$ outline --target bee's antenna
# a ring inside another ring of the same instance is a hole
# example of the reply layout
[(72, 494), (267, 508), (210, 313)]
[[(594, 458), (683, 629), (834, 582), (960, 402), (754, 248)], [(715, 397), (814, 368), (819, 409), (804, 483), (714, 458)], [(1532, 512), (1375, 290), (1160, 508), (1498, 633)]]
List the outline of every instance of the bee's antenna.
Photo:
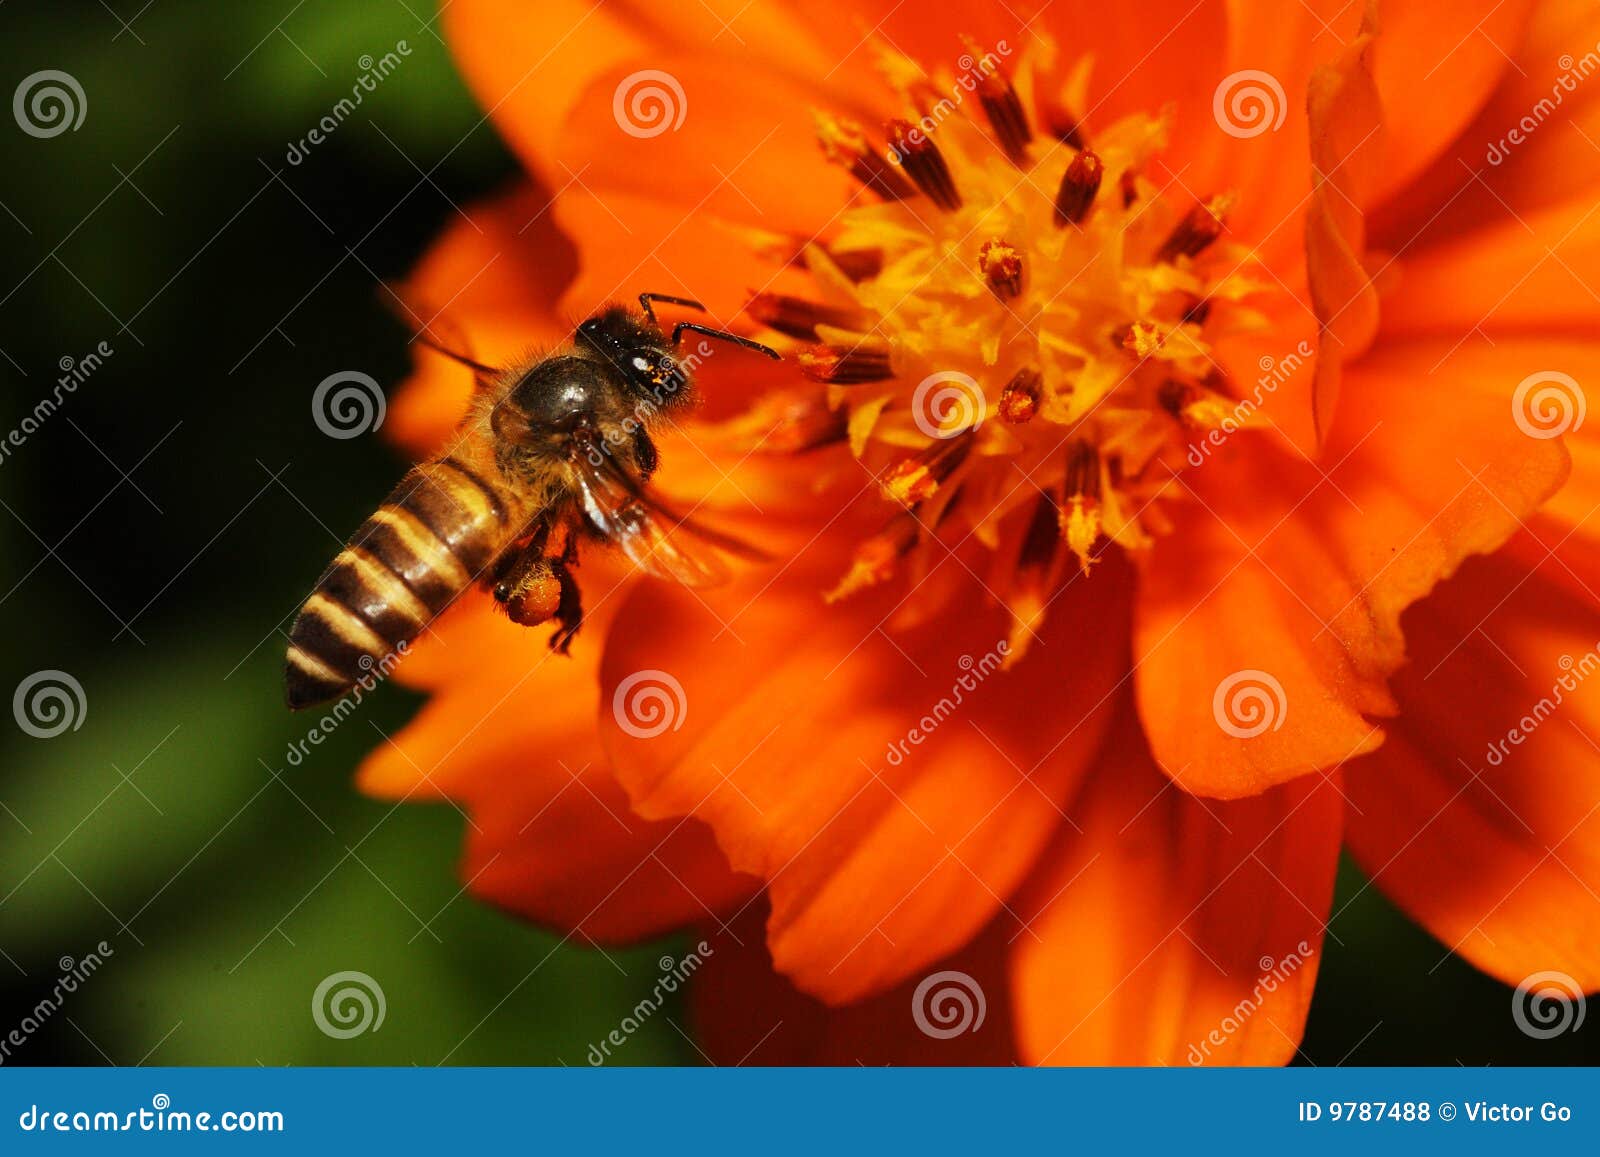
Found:
[(492, 367), (446, 347), (434, 340), (425, 333), (420, 331), (414, 335), (414, 341), (473, 370), (477, 374), (489, 377), (496, 377), (505, 371)]
[(781, 354), (773, 348), (727, 331), (714, 329), (694, 323), (678, 323), (673, 329), (670, 341), (674, 348), (680, 344), (682, 334), (686, 331), (698, 333), (710, 338), (729, 342), (760, 353), (774, 360), (781, 360)]
[(659, 302), (679, 305), (705, 312), (707, 307), (696, 300), (656, 293), (640, 293), (638, 300), (645, 315), (651, 325), (660, 328), (655, 316), (652, 303)]

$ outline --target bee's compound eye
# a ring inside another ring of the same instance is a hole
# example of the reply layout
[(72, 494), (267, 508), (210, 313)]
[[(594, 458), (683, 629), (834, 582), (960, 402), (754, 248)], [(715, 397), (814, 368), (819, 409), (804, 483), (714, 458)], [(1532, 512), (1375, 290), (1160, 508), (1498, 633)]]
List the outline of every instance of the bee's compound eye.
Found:
[(504, 603), (508, 601), (511, 593), (511, 588), (508, 582), (500, 582), (494, 586), (492, 593), (493, 597), (499, 602)]

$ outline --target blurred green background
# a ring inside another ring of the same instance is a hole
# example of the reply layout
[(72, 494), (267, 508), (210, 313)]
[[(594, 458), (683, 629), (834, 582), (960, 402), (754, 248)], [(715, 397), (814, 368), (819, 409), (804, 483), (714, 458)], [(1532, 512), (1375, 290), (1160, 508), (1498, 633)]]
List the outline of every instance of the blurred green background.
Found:
[[(10, 1030), (54, 985), (59, 957), (81, 958), (105, 939), (116, 953), (7, 1063), (164, 1064), (576, 1064), (655, 983), (660, 944), (602, 959), (458, 895), (459, 814), (445, 806), (393, 806), (356, 795), (349, 774), (364, 752), (403, 724), (417, 700), (389, 686), (298, 768), (284, 765), (283, 751), (306, 726), (281, 708), (282, 629), (336, 544), (391, 484), (400, 463), (380, 439), (330, 440), (311, 423), (310, 392), (329, 373), (357, 367), (390, 386), (407, 372), (406, 334), (380, 303), (375, 283), (404, 274), (460, 204), (511, 180), (515, 166), (454, 73), (427, 0), (104, 0), (15, 0), (0, 7), (4, 94), (41, 68), (71, 72), (88, 95), (81, 129), (41, 141), (0, 122), (0, 426), (11, 430), (53, 389), (62, 358), (80, 359), (105, 340), (114, 352), (39, 431), (0, 462), (0, 689), (44, 667), (69, 671), (86, 689), (84, 726), (48, 741), (0, 727), (0, 1031)], [(1511, 1018), (1511, 992), (1448, 956), (1346, 869), (1303, 1058), (1311, 1064), (1593, 1062), (1596, 1026), (1543, 1042), (1522, 1035)], [(324, 1035), (310, 1017), (310, 995), (322, 977), (353, 968), (379, 977), (388, 1003), (382, 1030), (344, 1041)], [(412, 54), (302, 165), (287, 166), (284, 152), (351, 87), (365, 54), (380, 57), (403, 39)], [(697, 1063), (679, 1008), (647, 1022), (616, 1055), (617, 1063)]]

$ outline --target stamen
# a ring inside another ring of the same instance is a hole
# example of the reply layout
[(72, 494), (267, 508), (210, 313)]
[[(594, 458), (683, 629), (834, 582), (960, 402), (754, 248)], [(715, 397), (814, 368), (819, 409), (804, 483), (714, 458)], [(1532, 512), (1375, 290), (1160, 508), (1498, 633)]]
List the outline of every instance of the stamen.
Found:
[(898, 119), (888, 122), (887, 131), (892, 156), (920, 190), (942, 209), (951, 212), (961, 207), (962, 201), (944, 157), (928, 133), (904, 120)]
[(1201, 253), (1222, 235), (1225, 216), (1232, 203), (1232, 197), (1220, 196), (1193, 206), (1177, 225), (1158, 251), (1155, 259), (1159, 262), (1173, 262), (1180, 256), (1194, 257)]
[(1042, 375), (1029, 367), (1018, 371), (1003, 389), (998, 404), (998, 412), (1002, 420), (1010, 424), (1025, 424), (1035, 416), (1039, 405)]
[(892, 376), (888, 346), (879, 344), (859, 344), (848, 349), (840, 349), (826, 345), (820, 345), (798, 352), (796, 358), (802, 373), (813, 380), (832, 384), (851, 385), (886, 380)]
[(747, 314), (766, 327), (796, 338), (815, 342), (819, 340), (815, 327), (820, 324), (840, 329), (857, 329), (864, 325), (865, 319), (859, 312), (842, 307), (823, 304), (788, 295), (771, 293), (758, 293), (752, 297), (746, 308)]
[(1119, 189), (1121, 196), (1123, 209), (1129, 209), (1138, 198), (1137, 175), (1132, 169), (1125, 169), (1119, 179)]
[[(992, 71), (985, 71), (977, 86), (980, 103), (998, 142), (1010, 160), (1020, 168), (1027, 161), (1026, 152), (1033, 135), (1024, 108), (1007, 71), (997, 64)], [(991, 59), (973, 40), (965, 39), (971, 56), (982, 64)]]
[(1163, 408), (1186, 427), (1206, 429), (1222, 429), (1225, 423), (1232, 421), (1242, 424), (1238, 408), (1222, 395), (1201, 385), (1174, 379), (1163, 383), (1158, 394), (1158, 399)]
[(984, 242), (979, 255), (979, 267), (993, 293), (1002, 300), (1013, 299), (1020, 295), (1022, 288), (1023, 264), (1020, 252), (1013, 246), (1001, 240), (992, 240)]
[(819, 142), (828, 160), (844, 168), (866, 187), (888, 200), (901, 200), (912, 195), (913, 190), (901, 176), (895, 172), (886, 159), (870, 147), (862, 127), (856, 122), (814, 110), (813, 115)]
[(1099, 452), (1093, 445), (1085, 441), (1077, 441), (1069, 449), (1064, 491), (1068, 496), (1068, 507), (1060, 512), (1059, 525), (1068, 545), (1078, 557), (1083, 573), (1087, 575), (1096, 559), (1088, 553), (1100, 535), (1100, 501), (1101, 485)]
[(887, 497), (908, 507), (914, 507), (932, 497), (969, 454), (974, 440), (969, 430), (953, 438), (936, 442), (920, 452), (897, 461), (886, 472), (881, 482), (882, 488)]
[(1047, 493), (1039, 498), (1021, 544), (1011, 581), (1004, 600), (1013, 617), (1008, 633), (1009, 649), (1004, 665), (1008, 668), (1014, 665), (1028, 649), (1043, 622), (1049, 602), (1049, 593), (1059, 580), (1061, 544), (1060, 513), (1055, 499)]
[(893, 577), (899, 560), (915, 546), (920, 527), (915, 514), (903, 512), (898, 514), (879, 532), (862, 543), (854, 552), (850, 568), (836, 586), (824, 595), (824, 602), (831, 605), (862, 590), (879, 584)]
[(1104, 163), (1092, 150), (1084, 149), (1076, 155), (1064, 174), (1055, 200), (1056, 220), (1059, 225), (1078, 225), (1086, 217), (1100, 188), (1104, 174)]
[(810, 387), (774, 392), (763, 396), (746, 412), (718, 427), (721, 432), (730, 435), (736, 445), (751, 451), (778, 453), (799, 453), (843, 441), (847, 433), (848, 413), (842, 408), (830, 408), (822, 391)]

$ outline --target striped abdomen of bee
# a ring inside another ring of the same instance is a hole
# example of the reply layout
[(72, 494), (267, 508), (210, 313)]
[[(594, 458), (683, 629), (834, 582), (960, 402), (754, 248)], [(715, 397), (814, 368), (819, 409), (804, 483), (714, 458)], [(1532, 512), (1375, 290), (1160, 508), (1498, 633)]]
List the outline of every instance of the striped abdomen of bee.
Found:
[(446, 457), (412, 469), (324, 572), (291, 629), (287, 654), (286, 693), (289, 707), (297, 709), (343, 695), (376, 668), (387, 674), (387, 662), (410, 642), (471, 583), (487, 574), (491, 564), (525, 521), (515, 495), (501, 483), (491, 461), (475, 465), (454, 457)]

